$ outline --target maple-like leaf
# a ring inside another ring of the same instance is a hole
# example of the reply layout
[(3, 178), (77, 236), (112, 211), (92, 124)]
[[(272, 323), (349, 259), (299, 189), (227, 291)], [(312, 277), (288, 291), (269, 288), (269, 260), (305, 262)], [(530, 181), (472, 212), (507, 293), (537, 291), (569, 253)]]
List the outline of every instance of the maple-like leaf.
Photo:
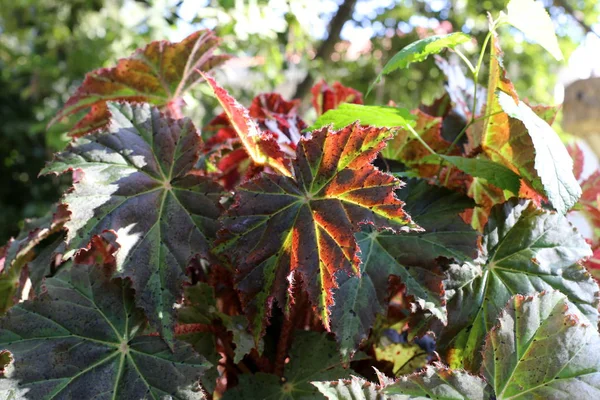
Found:
[[(88, 73), (82, 84), (69, 99), (63, 108), (53, 119), (49, 125), (85, 109), (91, 109), (71, 130), (70, 135), (79, 136), (103, 127), (108, 123), (110, 113), (107, 107), (107, 101), (148, 102), (161, 108), (173, 103), (176, 109), (182, 101), (181, 96), (199, 81), (196, 70), (208, 71), (229, 59), (229, 55), (215, 55), (214, 53), (221, 40), (210, 30), (200, 30), (188, 36), (180, 42), (156, 41), (134, 52), (130, 57), (120, 59), (115, 67), (98, 69)], [(176, 112), (172, 116), (176, 118), (183, 117)]]
[[(321, 380), (336, 380), (346, 377), (349, 371), (343, 367), (337, 353), (335, 342), (324, 333), (301, 331), (295, 331), (294, 340), (289, 353), (289, 361), (285, 366), (283, 373), (285, 380), (275, 375), (260, 372), (253, 375), (249, 374), (239, 375), (239, 382), (237, 386), (224, 393), (223, 400), (287, 399), (294, 400), (320, 399), (319, 390), (310, 382)], [(358, 355), (358, 359), (365, 359), (365, 355)]]
[(0, 388), (9, 398), (40, 399), (70, 398), (77, 399), (93, 398), (103, 394), (112, 398), (160, 398), (167, 396), (177, 399), (199, 398), (197, 383), (201, 375), (210, 365), (203, 357), (194, 352), (190, 345), (176, 340), (170, 349), (160, 337), (143, 335), (145, 320), (143, 312), (134, 306), (133, 291), (126, 280), (110, 280), (111, 272), (94, 265), (74, 265), (55, 276), (46, 280), (44, 293), (36, 300), (17, 304), (0, 322), (0, 348), (10, 352), (13, 361), (0, 382)]
[(260, 129), (256, 121), (250, 117), (249, 111), (239, 103), (223, 88), (210, 76), (199, 71), (200, 75), (206, 80), (225, 112), (231, 125), (236, 133), (250, 159), (258, 166), (268, 166), (283, 175), (287, 176), (291, 176), (289, 164), (290, 160), (279, 144), (275, 136), (268, 131), (264, 132)]
[(414, 221), (426, 231), (395, 234), (388, 232), (364, 231), (355, 235), (361, 250), (360, 276), (354, 276), (344, 280), (334, 294), (335, 303), (331, 311), (332, 329), (340, 345), (340, 350), (344, 359), (349, 359), (362, 340), (366, 339), (377, 316), (386, 313), (389, 301), (388, 294), (389, 279), (391, 275), (398, 276), (406, 288), (406, 294), (414, 298), (414, 306), (426, 311), (445, 323), (447, 319), (443, 294), (442, 276), (433, 271), (435, 259), (441, 257), (458, 260), (469, 260), (477, 255), (477, 243), (479, 235), (460, 218), (458, 214), (475, 205), (465, 196), (447, 189), (429, 185), (425, 181), (408, 180), (406, 186), (396, 192), (398, 196), (405, 204), (404, 208)]
[(312, 104), (318, 116), (319, 116), (330, 110), (338, 108), (340, 104), (344, 103), (359, 104), (363, 104), (363, 98), (362, 93), (352, 88), (344, 86), (339, 82), (334, 82), (331, 87), (323, 80), (321, 80), (311, 88), (312, 100)]
[(566, 296), (556, 291), (551, 291), (527, 297), (520, 295), (514, 296), (502, 313), (497, 324), (488, 335), (483, 353), (484, 361), (481, 371), (494, 390), (498, 400), (507, 399), (593, 399), (600, 397), (600, 373), (597, 368), (600, 363), (600, 336), (597, 329), (597, 324), (589, 324), (586, 318), (575, 305), (569, 302)]
[(576, 262), (591, 254), (589, 246), (564, 216), (536, 208), (531, 202), (512, 200), (494, 208), (483, 237), (483, 253), (475, 262), (451, 266), (445, 284), (448, 313), (448, 324), (442, 332), (438, 345), (448, 353), (448, 361), (452, 367), (463, 367), (474, 371), (478, 369), (481, 361), (480, 351), (486, 334), (494, 325), (500, 312), (508, 300), (515, 294), (529, 295), (542, 290), (560, 290), (579, 308), (590, 324), (596, 326), (598, 319), (598, 303), (599, 287), (585, 269)]
[(410, 396), (403, 398), (410, 399), (416, 399), (430, 398), (436, 400), (487, 400), (492, 398), (492, 391), (484, 379), (461, 370), (452, 370), (438, 363), (431, 366), (427, 366), (423, 372), (416, 373), (399, 378), (396, 382), (386, 387), (383, 392), (388, 395), (401, 395)]
[(153, 326), (168, 340), (172, 340), (173, 316), (173, 304), (179, 300), (185, 278), (185, 269), (190, 259), (197, 255), (208, 258), (220, 211), (219, 205), (220, 187), (209, 178), (189, 173), (197, 161), (203, 146), (200, 136), (188, 119), (174, 120), (162, 115), (157, 108), (151, 106), (109, 103), (111, 121), (107, 129), (77, 139), (45, 168), (44, 173), (60, 173), (70, 170), (81, 170), (81, 175), (63, 199), (72, 215), (66, 224), (68, 247), (75, 250), (85, 247), (92, 237), (108, 229), (116, 231), (121, 248), (117, 255), (117, 270), (120, 276), (131, 278), (136, 294), (136, 302), (147, 314)]
[(224, 219), (216, 252), (228, 257), (237, 268), (236, 286), (240, 292), (256, 338), (262, 335), (274, 298), (283, 307), (287, 302), (286, 294), (297, 273), (301, 278), (311, 302), (318, 310), (325, 326), (329, 329), (329, 312), (333, 302), (332, 294), (339, 280), (360, 274), (359, 266), (360, 262), (358, 244), (354, 236), (362, 224), (371, 224), (377, 229), (388, 229), (399, 232), (417, 228), (402, 209), (402, 202), (395, 197), (394, 190), (401, 185), (400, 181), (376, 169), (371, 163), (390, 136), (388, 129), (368, 128), (355, 124), (338, 131), (330, 131), (326, 128), (312, 133), (312, 138), (299, 141), (293, 164), (294, 178), (269, 174), (264, 175), (238, 187), (235, 202)]

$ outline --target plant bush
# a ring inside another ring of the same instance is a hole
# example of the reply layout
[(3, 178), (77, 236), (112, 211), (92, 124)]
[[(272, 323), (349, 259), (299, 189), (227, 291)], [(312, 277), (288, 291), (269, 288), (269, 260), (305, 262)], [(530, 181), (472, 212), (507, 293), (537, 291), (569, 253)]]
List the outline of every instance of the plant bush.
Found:
[[(210, 31), (198, 31), (179, 43), (154, 42), (112, 67), (91, 72), (54, 120), (84, 113), (71, 132), (74, 140), (45, 167), (42, 174), (72, 174), (73, 186), (46, 218), (28, 221), (23, 233), (2, 248), (0, 345), (4, 368), (0, 386), (4, 397), (37, 399), (140, 398), (446, 399), (593, 398), (600, 397), (600, 337), (597, 329), (599, 287), (583, 263), (594, 266), (591, 248), (564, 216), (572, 209), (585, 213), (599, 228), (598, 172), (579, 185), (583, 160), (580, 149), (571, 147), (575, 162), (550, 125), (557, 111), (555, 107), (531, 106), (520, 100), (504, 70), (496, 29), (511, 24), (561, 58), (547, 14), (532, 1), (513, 2), (491, 25), (477, 62), (473, 64), (457, 47), (472, 40), (462, 33), (426, 38), (399, 51), (383, 69), (382, 75), (432, 56), (448, 78), (444, 96), (411, 112), (398, 106), (363, 106), (363, 95), (352, 88), (320, 82), (312, 90), (317, 119), (310, 127), (299, 114), (300, 104), (273, 93), (261, 94), (245, 109), (207, 72), (225, 62), (229, 56), (215, 53), (220, 40)], [(199, 132), (186, 116), (182, 95), (193, 86), (206, 83), (224, 110)], [(434, 54), (450, 48), (464, 61), (474, 80), (462, 76), (461, 68)], [(478, 86), (489, 50), (486, 90)], [(523, 23), (523, 14), (539, 24)]]

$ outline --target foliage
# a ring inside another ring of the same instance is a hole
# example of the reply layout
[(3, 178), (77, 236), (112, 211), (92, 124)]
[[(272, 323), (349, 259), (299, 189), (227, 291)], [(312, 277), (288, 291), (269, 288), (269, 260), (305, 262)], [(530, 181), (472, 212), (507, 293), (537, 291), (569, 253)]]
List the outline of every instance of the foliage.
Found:
[[(259, 94), (247, 109), (207, 72), (229, 56), (214, 53), (219, 41), (211, 31), (198, 32), (179, 43), (154, 42), (113, 67), (90, 73), (57, 117), (57, 121), (89, 106), (92, 112), (65, 130), (75, 129), (75, 137), (42, 171), (46, 174), (71, 174), (73, 185), (45, 218), (29, 221), (22, 233), (2, 248), (0, 346), (4, 360), (0, 389), (6, 398), (169, 398), (407, 399), (411, 398), (468, 399), (560, 398), (564, 392), (581, 399), (597, 397), (600, 392), (598, 313), (600, 288), (584, 264), (595, 253), (564, 215), (579, 209), (598, 223), (597, 173), (581, 184), (581, 151), (571, 148), (575, 163), (551, 126), (555, 110), (521, 102), (505, 71), (498, 32), (507, 22), (503, 13), (491, 22), (477, 62), (472, 63), (459, 46), (467, 36), (436, 37), (400, 51), (392, 64), (417, 62), (447, 47), (460, 56), (477, 84), (489, 49), (487, 94), (473, 84), (473, 93), (449, 83), (440, 101), (411, 111), (394, 105), (363, 105), (360, 92), (339, 84), (318, 83), (312, 92), (317, 121), (309, 129), (299, 113), (299, 104), (274, 93)], [(223, 109), (200, 133), (191, 112), (179, 103), (184, 90), (198, 83)], [(465, 118), (463, 124), (452, 123), (458, 112)]]

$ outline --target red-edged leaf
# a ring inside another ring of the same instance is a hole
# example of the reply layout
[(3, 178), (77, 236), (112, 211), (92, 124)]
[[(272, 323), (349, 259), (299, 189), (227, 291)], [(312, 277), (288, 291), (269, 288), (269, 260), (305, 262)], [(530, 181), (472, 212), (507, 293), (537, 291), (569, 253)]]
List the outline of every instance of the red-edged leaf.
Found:
[[(211, 30), (201, 30), (192, 34), (180, 42), (157, 41), (151, 43), (143, 49), (139, 49), (127, 58), (120, 59), (115, 67), (97, 69), (87, 74), (84, 81), (49, 125), (89, 107), (89, 113), (79, 121), (71, 131), (71, 134), (76, 136), (88, 133), (106, 125), (110, 116), (105, 102), (120, 100), (140, 102), (147, 102), (160, 107), (165, 107), (172, 103), (177, 111), (183, 93), (199, 82), (195, 70), (208, 71), (226, 61), (230, 56), (213, 54), (220, 42)], [(182, 115), (172, 115), (178, 119)]]
[(297, 144), (302, 136), (302, 132), (308, 125), (297, 115), (297, 109), (300, 104), (300, 100), (286, 101), (279, 93), (267, 93), (256, 96), (253, 100), (249, 110), (250, 117), (254, 118), (263, 131), (267, 131), (274, 135), (285, 151), (288, 148), (295, 149)]
[[(207, 140), (206, 153), (219, 153), (215, 161), (221, 181), (227, 189), (232, 189), (242, 181), (251, 178), (264, 169), (260, 166), (252, 166), (248, 161), (248, 155), (226, 113), (220, 113), (202, 131), (213, 135)], [(249, 109), (249, 116), (258, 124), (259, 128), (275, 137), (282, 151), (293, 158), (295, 151), (296, 145), (302, 136), (302, 131), (307, 125), (297, 114), (298, 101), (287, 101), (276, 93), (265, 93), (254, 98)]]
[(253, 162), (258, 165), (271, 167), (276, 171), (285, 176), (291, 176), (291, 172), (289, 166), (289, 160), (281, 149), (274, 135), (262, 132), (255, 121), (249, 116), (249, 111), (235, 100), (225, 89), (218, 85), (214, 79), (208, 75), (198, 71), (203, 78), (207, 81), (224, 110), (239, 139), (242, 143), (246, 151)]
[(338, 82), (334, 82), (331, 88), (323, 79), (316, 84), (311, 88), (312, 98), (312, 103), (317, 113), (317, 117), (323, 114), (328, 110), (335, 109), (342, 103), (363, 104), (363, 98), (362, 93), (352, 88), (347, 87)]
[(567, 149), (573, 160), (573, 172), (576, 179), (580, 181), (583, 170), (585, 161), (584, 153), (582, 149), (577, 143), (573, 143), (567, 147)]
[(362, 224), (371, 224), (377, 229), (387, 229), (398, 232), (417, 228), (402, 209), (403, 203), (395, 197), (394, 190), (400, 186), (401, 182), (375, 168), (371, 162), (390, 137), (390, 131), (383, 128), (368, 128), (355, 124), (334, 132), (324, 129), (313, 131), (311, 139), (301, 139), (296, 152), (296, 160), (292, 163), (295, 178), (266, 174), (239, 187), (234, 205), (223, 220), (224, 229), (219, 233), (217, 252), (226, 256), (237, 266), (236, 281), (256, 339), (263, 334), (274, 298), (283, 308), (288, 303), (287, 294), (298, 273), (312, 303), (318, 310), (325, 326), (329, 330), (329, 313), (333, 302), (332, 293), (345, 278), (359, 274), (359, 248), (354, 235)]

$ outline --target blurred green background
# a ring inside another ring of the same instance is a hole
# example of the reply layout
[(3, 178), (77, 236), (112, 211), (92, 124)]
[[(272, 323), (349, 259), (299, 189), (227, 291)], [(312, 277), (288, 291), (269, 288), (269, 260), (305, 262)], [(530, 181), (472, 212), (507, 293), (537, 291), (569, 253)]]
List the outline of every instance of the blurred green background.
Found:
[[(43, 215), (59, 197), (67, 182), (55, 177), (36, 177), (45, 162), (66, 144), (65, 126), (55, 125), (47, 132), (46, 125), (90, 70), (113, 65), (115, 61), (152, 40), (164, 39), (179, 40), (199, 28), (212, 28), (224, 39), (222, 50), (238, 57), (226, 68), (217, 72), (220, 80), (245, 104), (258, 92), (278, 90), (288, 97), (296, 96), (308, 100), (310, 86), (316, 79), (337, 80), (364, 92), (389, 58), (403, 47), (422, 36), (461, 30), (474, 36), (480, 44), (487, 31), (487, 10), (495, 16), (506, 7), (506, 0), (209, 0), (0, 0), (0, 243), (17, 234), (22, 219)], [(571, 59), (570, 64), (557, 62), (539, 46), (529, 43), (513, 29), (503, 27), (501, 37), (505, 54), (505, 65), (521, 96), (535, 103), (554, 103), (560, 100), (560, 81), (593, 70), (593, 59)], [(429, 102), (442, 93), (444, 78), (432, 59), (391, 75), (366, 99), (367, 103), (386, 103), (390, 100), (413, 109), (422, 101)], [(561, 47), (567, 60), (577, 47), (590, 41), (600, 10), (596, 0), (543, 0), (557, 28)], [(199, 88), (193, 97), (186, 100), (200, 127), (214, 113), (214, 101)], [(474, 59), (478, 49), (474, 46), (465, 50)]]

